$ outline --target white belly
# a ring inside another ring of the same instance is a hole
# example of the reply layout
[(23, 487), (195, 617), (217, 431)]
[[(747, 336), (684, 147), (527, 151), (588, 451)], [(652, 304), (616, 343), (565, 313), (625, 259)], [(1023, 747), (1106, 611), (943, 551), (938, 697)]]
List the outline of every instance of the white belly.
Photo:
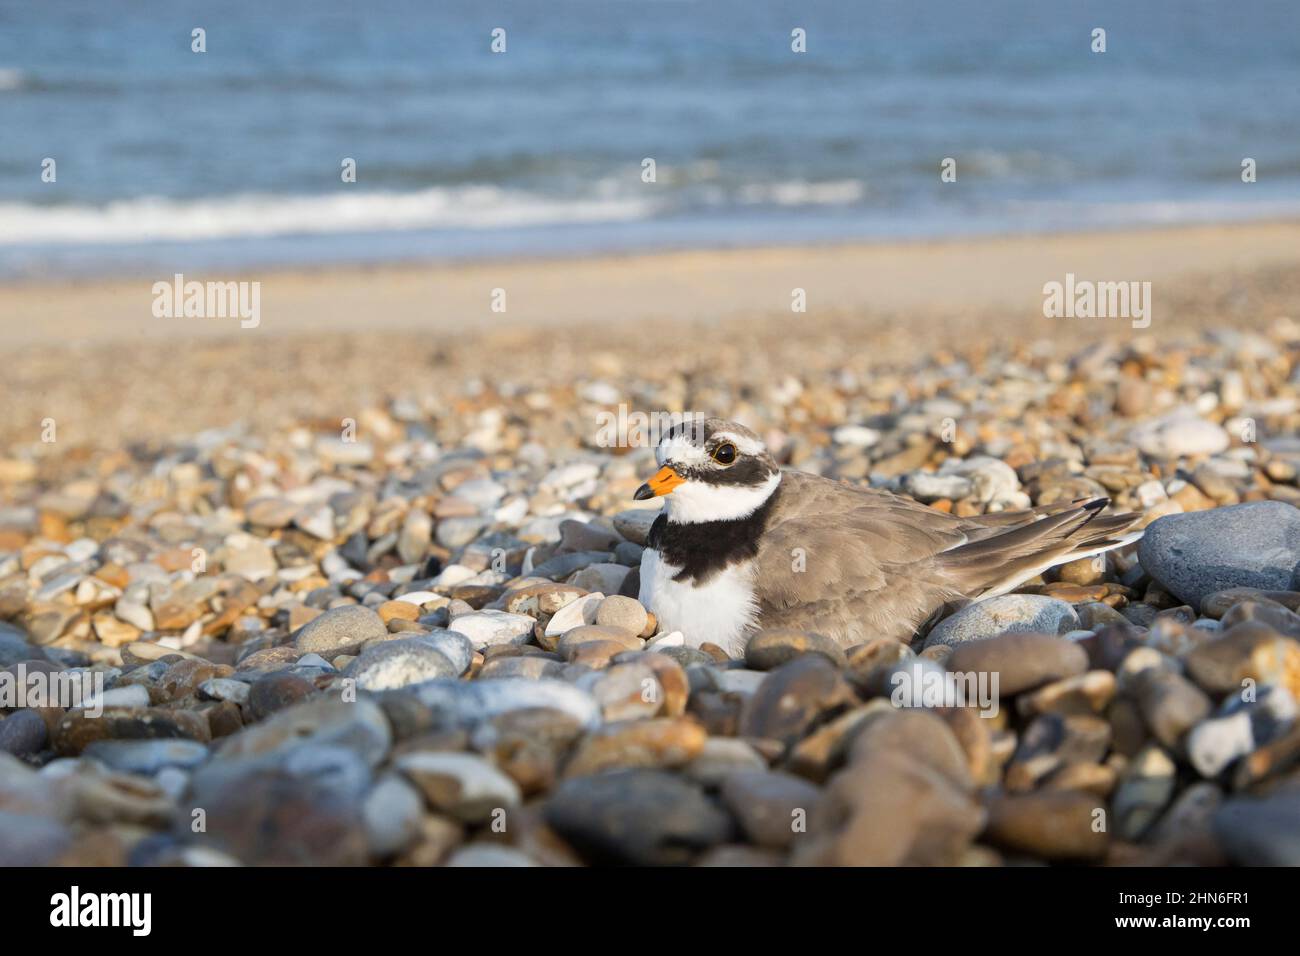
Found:
[(718, 644), (734, 657), (741, 656), (758, 612), (752, 585), (752, 568), (748, 563), (735, 565), (712, 577), (703, 586), (672, 580), (680, 568), (664, 562), (655, 550), (648, 548), (642, 554), (639, 601), (656, 615), (660, 633), (681, 631), (687, 645), (697, 647), (706, 641)]

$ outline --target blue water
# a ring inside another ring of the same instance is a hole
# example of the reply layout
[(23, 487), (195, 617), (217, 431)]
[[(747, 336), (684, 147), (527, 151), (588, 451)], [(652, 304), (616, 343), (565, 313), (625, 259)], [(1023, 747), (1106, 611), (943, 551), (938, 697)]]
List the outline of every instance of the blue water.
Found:
[[(1300, 6), (1295, 0), (999, 0), (788, 2), (784, 0), (409, 0), (224, 0), (0, 2), (0, 275), (585, 252), (596, 250), (1028, 231), (1300, 214)], [(1239, 164), (1247, 155), (1258, 160), (1258, 183), (1242, 184)], [(940, 183), (942, 158), (956, 158), (958, 182)], [(808, 53), (790, 52), (792, 28), (807, 30)], [(1092, 28), (1107, 29), (1107, 53), (1090, 52)], [(190, 52), (192, 28), (207, 30), (207, 53)], [(504, 55), (488, 49), (494, 27), (508, 31)], [(343, 158), (357, 160), (357, 183), (340, 181)], [(644, 157), (657, 160), (657, 183), (641, 182)], [(40, 181), (45, 157), (57, 162), (57, 182)]]

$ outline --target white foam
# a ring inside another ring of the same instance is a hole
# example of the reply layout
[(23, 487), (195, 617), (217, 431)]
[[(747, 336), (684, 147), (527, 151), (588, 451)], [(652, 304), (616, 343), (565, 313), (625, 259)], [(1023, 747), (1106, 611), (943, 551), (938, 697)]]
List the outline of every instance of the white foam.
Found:
[(307, 234), (339, 234), (445, 228), (481, 229), (561, 223), (593, 223), (638, 220), (653, 215), (654, 208), (648, 200), (624, 199), (560, 200), (486, 186), (456, 188), (433, 188), (415, 192), (348, 192), (311, 196), (244, 195), (220, 199), (177, 200), (150, 196), (100, 205), (47, 206), (22, 203), (0, 203), (0, 245), (177, 241)]
[(859, 202), (867, 195), (865, 184), (855, 179), (815, 182), (798, 180), (748, 185), (741, 190), (740, 197), (743, 202), (750, 204), (772, 204), (785, 207), (847, 205)]
[[(598, 181), (587, 196), (563, 197), (484, 185), (430, 188), (411, 192), (353, 191), (343, 185), (336, 193), (320, 195), (283, 195), (249, 194), (218, 198), (177, 199), (149, 196), (98, 204), (52, 205), (9, 202), (0, 204), (0, 245), (84, 244), (171, 241), (389, 232), (442, 228), (482, 230), (564, 224), (636, 222), (700, 204), (694, 191), (614, 190), (607, 181)], [(864, 196), (864, 186), (855, 180), (814, 183), (795, 181), (748, 185), (702, 205), (767, 204), (782, 206), (853, 204)]]

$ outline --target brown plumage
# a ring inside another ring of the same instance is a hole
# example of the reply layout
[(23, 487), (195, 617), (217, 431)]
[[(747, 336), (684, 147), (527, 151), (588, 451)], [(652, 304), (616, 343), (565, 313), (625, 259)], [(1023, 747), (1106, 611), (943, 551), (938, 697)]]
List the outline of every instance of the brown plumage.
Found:
[(638, 490), (637, 498), (667, 495), (665, 511), (652, 528), (640, 572), (640, 597), (666, 630), (681, 630), (689, 643), (714, 642), (737, 654), (757, 629), (788, 628), (819, 632), (846, 647), (882, 636), (910, 642), (948, 608), (1007, 592), (1055, 565), (1115, 548), (1136, 539), (1136, 514), (1104, 514), (1108, 499), (1098, 498), (967, 518), (957, 517), (889, 492), (850, 486), (802, 472), (780, 470), (757, 434), (735, 423), (712, 419), (673, 429), (658, 445), (660, 472)]
[(847, 647), (877, 636), (909, 641), (933, 615), (951, 605), (1004, 593), (1052, 566), (1118, 546), (1138, 515), (1101, 514), (1109, 499), (1101, 498), (970, 518), (955, 517), (905, 497), (871, 489), (859, 489), (798, 471), (786, 471), (756, 555), (754, 583), (759, 606), (758, 628), (785, 627), (819, 631)]

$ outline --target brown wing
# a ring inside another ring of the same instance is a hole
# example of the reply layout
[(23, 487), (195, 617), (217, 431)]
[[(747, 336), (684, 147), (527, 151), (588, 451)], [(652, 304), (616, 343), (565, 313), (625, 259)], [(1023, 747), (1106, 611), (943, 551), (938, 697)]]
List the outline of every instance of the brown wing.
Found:
[(759, 600), (780, 609), (825, 599), (846, 589), (866, 593), (884, 588), (899, 569), (969, 541), (962, 520), (902, 497), (869, 489), (859, 489), (797, 471), (784, 474), (778, 506), (763, 537), (758, 556)]
[(1137, 515), (1099, 515), (1108, 500), (1063, 503), (1022, 511), (962, 519), (903, 497), (871, 489), (858, 489), (798, 471), (783, 475), (780, 498), (757, 555), (756, 595), (761, 607), (760, 626), (818, 629), (847, 645), (877, 635), (909, 640), (928, 617), (951, 601), (995, 593), (1071, 557), (1116, 545)]

